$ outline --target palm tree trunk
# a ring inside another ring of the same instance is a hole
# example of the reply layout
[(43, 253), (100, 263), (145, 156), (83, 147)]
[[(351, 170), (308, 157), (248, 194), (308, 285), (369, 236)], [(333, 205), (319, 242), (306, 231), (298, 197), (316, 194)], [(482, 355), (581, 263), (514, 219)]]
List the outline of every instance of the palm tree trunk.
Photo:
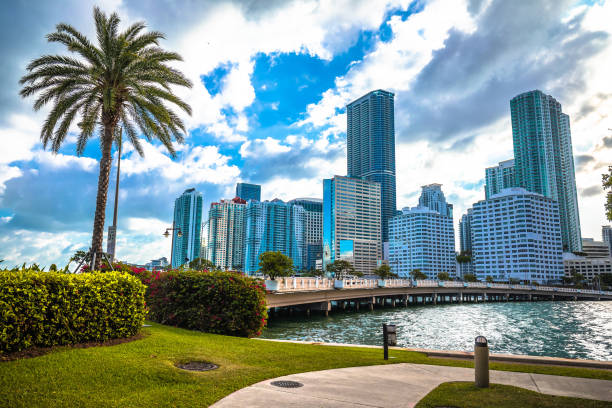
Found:
[(100, 166), (94, 223), (92, 239), (92, 251), (96, 254), (95, 265), (92, 265), (92, 270), (99, 270), (101, 262), (102, 252), (102, 247), (104, 231), (107, 194), (109, 183), (109, 178), (112, 161), (111, 153), (113, 138), (113, 125), (105, 125), (104, 128), (102, 144), (102, 156), (100, 162)]

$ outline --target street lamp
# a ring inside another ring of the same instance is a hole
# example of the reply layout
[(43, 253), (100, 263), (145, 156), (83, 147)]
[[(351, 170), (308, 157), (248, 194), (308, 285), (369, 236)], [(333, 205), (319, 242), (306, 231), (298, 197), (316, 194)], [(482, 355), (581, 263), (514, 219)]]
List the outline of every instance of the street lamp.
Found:
[[(170, 231), (177, 231), (177, 237), (180, 238), (182, 237), (182, 232), (180, 228), (176, 227), (175, 226), (174, 221), (173, 224), (172, 228), (166, 228), (165, 232), (163, 234), (166, 238), (170, 235)], [(170, 264), (172, 268), (173, 261), (174, 243), (174, 233), (172, 233), (171, 252), (171, 260)]]

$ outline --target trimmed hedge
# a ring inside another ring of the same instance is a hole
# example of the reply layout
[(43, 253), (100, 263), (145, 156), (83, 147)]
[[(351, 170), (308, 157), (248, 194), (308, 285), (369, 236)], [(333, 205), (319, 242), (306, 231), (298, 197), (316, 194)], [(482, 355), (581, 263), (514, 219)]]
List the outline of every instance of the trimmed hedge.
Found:
[(233, 272), (188, 271), (173, 271), (161, 273), (158, 278), (151, 283), (147, 292), (148, 318), (162, 324), (172, 325), (188, 329), (220, 334), (248, 337), (259, 336), (267, 320), (265, 285), (261, 281)]
[(115, 338), (129, 337), (137, 334), (144, 322), (145, 314), (145, 286), (136, 278), (126, 273), (119, 272), (72, 274), (24, 270), (12, 272), (0, 272), (0, 353), (19, 351), (33, 346), (44, 347), (91, 342), (100, 342)]

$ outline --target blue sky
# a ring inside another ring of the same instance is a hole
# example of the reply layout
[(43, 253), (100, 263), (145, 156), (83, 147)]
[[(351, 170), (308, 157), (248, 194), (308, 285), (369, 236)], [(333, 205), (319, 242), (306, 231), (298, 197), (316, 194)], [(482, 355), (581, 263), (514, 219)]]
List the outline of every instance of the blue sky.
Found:
[[(46, 112), (32, 111), (32, 100), (20, 100), (18, 81), (30, 60), (44, 53), (66, 53), (61, 47), (46, 43), (44, 37), (58, 22), (66, 22), (92, 37), (92, 5), (118, 12), (124, 24), (144, 20), (150, 28), (166, 32), (165, 48), (179, 52), (185, 60), (177, 65), (195, 84), (194, 89), (177, 91), (194, 108), (185, 145), (177, 145), (178, 157), (172, 160), (160, 145), (144, 143), (144, 160), (127, 147), (123, 155), (119, 207), (118, 258), (138, 263), (169, 254), (170, 242), (160, 235), (171, 222), (174, 199), (191, 186), (204, 194), (206, 210), (211, 201), (232, 197), (236, 181), (261, 183), (263, 199), (322, 196), (322, 179), (346, 172), (344, 105), (372, 89), (389, 89), (396, 94), (396, 139), (398, 208), (415, 205), (421, 185), (440, 182), (448, 200), (455, 205), (455, 222), (474, 202), (484, 198), (484, 168), (513, 156), (508, 101), (521, 92), (537, 88), (556, 97), (571, 118), (583, 236), (599, 238), (601, 225), (605, 224), (600, 179), (612, 156), (612, 117), (612, 85), (608, 70), (612, 63), (612, 4), (608, 1), (558, 1), (509, 2), (500, 0), (378, 1), (189, 1), (151, 0), (145, 1), (111, 0), (96, 2), (62, 0), (53, 4), (3, 3), (0, 16), (3, 58), (0, 67), (0, 256), (8, 262), (65, 263), (72, 252), (90, 245), (99, 156), (98, 142), (92, 139), (83, 157), (76, 157), (73, 136), (56, 156), (42, 149), (38, 137)], [(113, 201), (113, 182), (108, 199)], [(107, 222), (113, 212), (109, 204)]]

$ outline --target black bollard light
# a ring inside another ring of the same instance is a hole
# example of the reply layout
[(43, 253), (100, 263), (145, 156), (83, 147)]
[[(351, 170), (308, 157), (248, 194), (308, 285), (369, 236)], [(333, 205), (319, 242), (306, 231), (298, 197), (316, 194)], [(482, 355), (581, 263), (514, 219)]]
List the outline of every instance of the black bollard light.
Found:
[(396, 325), (383, 324), (383, 338), (384, 356), (384, 360), (388, 360), (388, 346), (396, 346), (397, 344)]
[(487, 339), (483, 336), (479, 336), (475, 338), (474, 357), (475, 379), (475, 385), (480, 388), (485, 388), (489, 387), (489, 348)]

